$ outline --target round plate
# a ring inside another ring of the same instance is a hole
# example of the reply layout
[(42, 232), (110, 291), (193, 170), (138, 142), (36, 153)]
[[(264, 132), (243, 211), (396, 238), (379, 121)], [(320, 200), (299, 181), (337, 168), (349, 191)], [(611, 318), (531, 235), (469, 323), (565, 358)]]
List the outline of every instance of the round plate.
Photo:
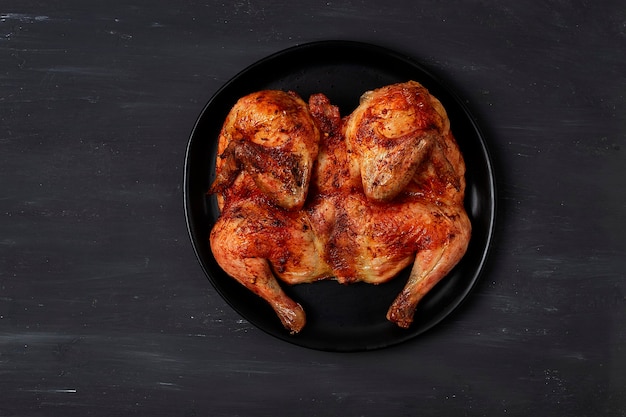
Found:
[[(484, 265), (494, 229), (495, 213), (495, 187), (492, 165), (483, 137), (474, 120), (460, 99), (428, 71), (413, 60), (393, 51), (372, 45), (347, 41), (321, 41), (297, 46), (274, 54), (248, 67), (224, 85), (211, 99), (202, 111), (192, 132), (186, 153), (184, 195), (187, 224), (194, 249), (204, 271), (219, 294), (245, 319), (262, 330), (282, 340), (309, 348), (331, 351), (355, 351), (370, 350), (394, 345), (414, 337), (433, 327), (459, 306), (475, 284)], [(215, 198), (206, 194), (213, 179), (218, 135), (227, 114), (238, 98), (255, 91), (266, 89), (294, 90), (306, 101), (311, 94), (321, 92), (340, 108), (342, 115), (348, 115), (358, 104), (360, 96), (366, 91), (386, 85), (409, 80), (419, 81), (444, 104), (451, 121), (451, 127), (466, 161), (466, 207), (473, 226), (472, 236), (465, 256), (449, 275), (436, 285), (418, 305), (413, 325), (408, 329), (401, 329), (386, 320), (386, 311), (407, 280), (408, 269), (386, 284), (377, 285), (360, 283), (343, 286), (332, 280), (284, 287), (286, 292), (303, 306), (307, 315), (307, 325), (298, 335), (291, 335), (284, 329), (269, 305), (226, 274), (215, 261), (208, 242), (209, 233), (219, 214)]]

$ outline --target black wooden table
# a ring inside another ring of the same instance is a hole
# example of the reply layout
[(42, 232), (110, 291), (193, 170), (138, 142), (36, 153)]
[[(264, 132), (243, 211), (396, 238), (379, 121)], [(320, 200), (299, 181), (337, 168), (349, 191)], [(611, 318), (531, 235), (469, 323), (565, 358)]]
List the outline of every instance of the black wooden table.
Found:
[[(479, 416), (508, 415), (626, 416), (626, 220), (626, 9), (621, 1), (477, 2), (422, 2), (286, 1), (184, 2), (112, 0), (105, 2), (7, 0), (0, 7), (0, 389), (0, 416), (158, 415), (163, 416)], [(189, 134), (204, 105), (221, 86), (245, 67), (272, 53), (307, 42), (331, 39), (355, 40), (390, 48), (416, 59), (454, 87), (479, 121), (493, 158), (498, 189), (497, 227), (490, 256), (476, 288), (458, 310), (430, 331), (398, 346), (368, 352), (334, 353), (299, 347), (268, 335), (237, 314), (213, 288), (197, 262), (187, 231), (183, 203), (183, 171)]]

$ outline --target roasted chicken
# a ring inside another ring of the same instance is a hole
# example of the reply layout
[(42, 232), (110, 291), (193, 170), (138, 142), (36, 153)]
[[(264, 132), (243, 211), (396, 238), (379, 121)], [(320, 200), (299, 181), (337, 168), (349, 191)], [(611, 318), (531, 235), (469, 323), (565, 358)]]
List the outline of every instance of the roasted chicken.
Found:
[(264, 91), (242, 98), (228, 115), (220, 136), (215, 180), (209, 192), (217, 193), (221, 214), (211, 232), (210, 241), (213, 254), (224, 271), (270, 304), (287, 330), (298, 333), (307, 322), (301, 305), (286, 295), (279, 283), (298, 284), (331, 278), (346, 284), (360, 281), (375, 284), (390, 280), (406, 267), (413, 265), (406, 285), (389, 308), (386, 318), (404, 328), (410, 327), (417, 304), (430, 289), (449, 273), (465, 253), (472, 228), (463, 206), (465, 183), (465, 165), (449, 126), (449, 121), (443, 106), (419, 83), (413, 81), (384, 87), (364, 94), (357, 109), (344, 119), (324, 94), (312, 94), (307, 105), (295, 94), (276, 91)]

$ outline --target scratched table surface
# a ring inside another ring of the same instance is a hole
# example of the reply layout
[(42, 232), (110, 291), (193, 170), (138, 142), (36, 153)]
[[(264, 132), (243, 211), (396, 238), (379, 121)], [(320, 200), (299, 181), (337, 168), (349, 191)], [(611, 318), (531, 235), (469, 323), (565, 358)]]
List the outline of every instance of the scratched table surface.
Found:
[[(626, 94), (626, 4), (622, 1), (457, 1), (445, 2), (281, 1), (189, 2), (118, 0), (104, 2), (6, 0), (0, 8), (0, 416), (150, 415), (155, 416), (528, 416), (626, 416)], [(335, 39), (368, 42), (411, 56), (456, 89), (481, 126), (494, 163), (497, 186), (497, 220), (492, 249), (481, 278), (465, 303), (435, 328), (401, 345), (368, 352), (342, 353), (313, 350), (284, 342), (258, 329), (232, 309), (214, 289), (197, 262), (187, 231), (183, 203), (184, 159), (190, 132), (205, 104), (220, 87), (245, 67), (270, 54), (307, 42)]]

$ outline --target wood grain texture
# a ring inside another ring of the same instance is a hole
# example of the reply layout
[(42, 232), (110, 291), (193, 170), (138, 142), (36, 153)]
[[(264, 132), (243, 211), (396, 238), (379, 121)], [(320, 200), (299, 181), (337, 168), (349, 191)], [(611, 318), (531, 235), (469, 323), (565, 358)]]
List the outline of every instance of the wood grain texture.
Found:
[[(360, 1), (287, 1), (184, 2), (113, 0), (98, 5), (75, 1), (7, 0), (0, 9), (0, 416), (86, 415), (229, 416), (311, 416), (512, 415), (625, 416), (626, 376), (626, 222), (626, 7), (623, 2), (549, 1), (398, 2), (375, 5)], [(271, 53), (296, 44), (321, 39), (361, 40), (392, 48), (422, 61), (464, 96), (486, 134), (497, 171), (499, 198), (497, 232), (487, 269), (476, 291), (458, 312), (424, 336), (394, 348), (359, 354), (332, 354), (299, 348), (265, 335), (239, 317), (210, 286), (197, 263), (186, 230), (182, 199), (184, 154), (190, 131), (203, 106), (221, 85), (246, 66)]]

